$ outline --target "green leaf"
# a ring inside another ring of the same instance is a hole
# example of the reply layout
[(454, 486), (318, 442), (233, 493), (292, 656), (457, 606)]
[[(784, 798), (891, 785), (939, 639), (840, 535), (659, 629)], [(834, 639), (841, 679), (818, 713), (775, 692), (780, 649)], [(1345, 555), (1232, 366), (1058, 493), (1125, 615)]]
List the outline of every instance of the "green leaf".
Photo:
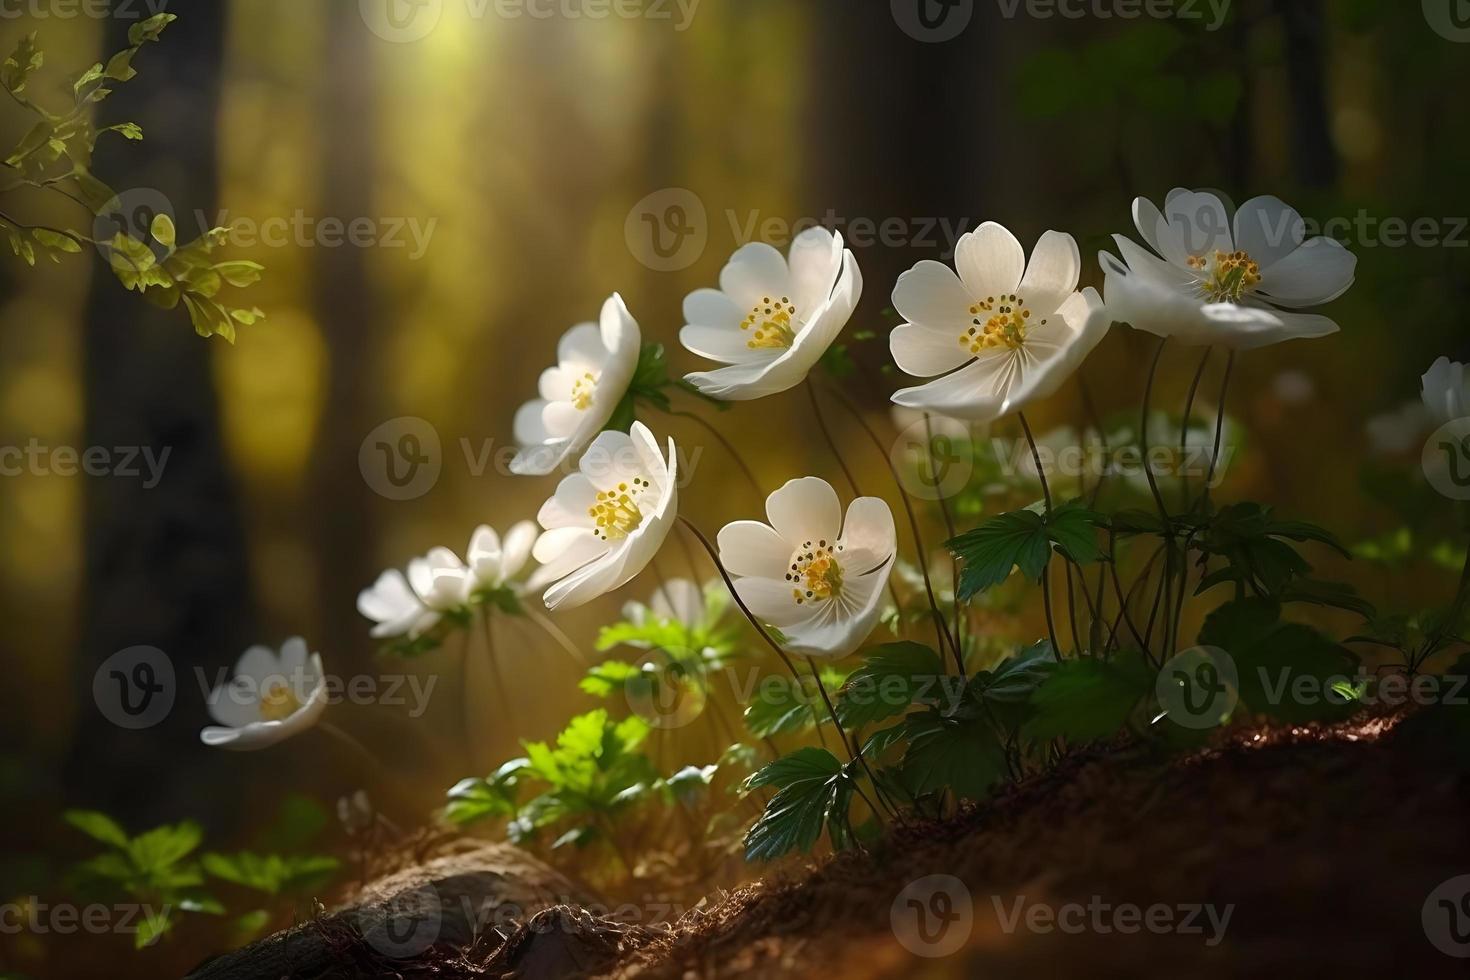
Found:
[(1085, 741), (1112, 736), (1124, 727), (1134, 708), (1154, 689), (1155, 675), (1140, 655), (1126, 650), (1111, 661), (1088, 658), (1064, 661), (1056, 666), (1032, 696), (1031, 703), (1037, 713), (1024, 725), (1023, 734), (1035, 739), (1044, 740), (1060, 737), (1078, 741)]
[(165, 28), (177, 19), (177, 15), (169, 13), (158, 13), (133, 26), (129, 29), (129, 44), (135, 48), (149, 42), (157, 41)]
[(1007, 773), (1005, 755), (992, 726), (979, 719), (947, 718), (931, 710), (907, 720), (905, 733), (908, 743), (901, 766), (906, 784), (918, 795), (947, 790), (957, 797), (975, 800), (984, 799), (995, 784), (1003, 780)]
[(36, 33), (32, 32), (20, 39), (16, 47), (0, 68), (0, 83), (10, 92), (17, 95), (24, 91), (30, 76), (44, 64), (44, 53), (36, 47)]
[(677, 799), (686, 805), (691, 805), (707, 793), (719, 768), (717, 765), (696, 766), (690, 765), (682, 768), (667, 779), (664, 783)]
[(167, 214), (159, 213), (154, 216), (150, 228), (150, 233), (155, 240), (172, 249), (176, 242), (176, 229), (173, 221)]
[(645, 672), (641, 667), (621, 661), (611, 660), (591, 667), (587, 674), (579, 683), (581, 690), (596, 697), (605, 698), (624, 691), (629, 683), (640, 680)]
[[(1351, 679), (1358, 662), (1348, 650), (1308, 626), (1279, 621), (1280, 606), (1267, 600), (1247, 599), (1226, 604), (1209, 615), (1198, 637), (1201, 644), (1221, 648), (1231, 655), (1237, 671), (1240, 697), (1252, 710), (1291, 723), (1347, 717), (1357, 707), (1342, 696), (1328, 696), (1338, 680)], [(1296, 692), (1297, 685), (1303, 685), (1304, 697)]]
[(487, 778), (475, 778), (462, 780), (449, 790), (448, 795), (450, 802), (444, 814), (451, 823), (466, 825), (490, 818), (514, 816), (518, 809), (518, 797), (521, 778), (530, 763), (527, 758), (516, 758), (504, 764)]
[(829, 816), (837, 810), (847, 778), (840, 763), (829, 751), (815, 748), (803, 748), (764, 767), (747, 780), (747, 787), (752, 789), (768, 785), (780, 788), (745, 838), (745, 855), (748, 862), (771, 860), (793, 851), (808, 852), (815, 845)]
[(1097, 542), (1097, 529), (1106, 526), (1106, 517), (1086, 508), (1078, 501), (1071, 501), (1054, 508), (1047, 522), (1047, 531), (1051, 540), (1077, 563), (1095, 562), (1104, 556)]
[(964, 563), (957, 595), (960, 601), (967, 601), (982, 592), (1006, 580), (1014, 567), (1019, 567), (1026, 579), (1038, 580), (1049, 560), (1050, 540), (1043, 517), (1031, 511), (1024, 510), (1000, 515), (946, 543), (949, 550)]
[(769, 675), (761, 680), (753, 699), (743, 711), (746, 729), (759, 738), (805, 731), (814, 727), (820, 717), (815, 710), (814, 693), (810, 693), (805, 684), (783, 675)]
[(125, 850), (129, 847), (129, 838), (125, 831), (110, 817), (98, 811), (70, 810), (63, 813), (63, 820), (67, 823), (96, 840), (114, 847)]
[(196, 849), (202, 840), (203, 835), (202, 828), (192, 821), (185, 821), (178, 824), (160, 826), (132, 839), (128, 846), (128, 851), (136, 867), (145, 872), (154, 872), (168, 869)]
[(862, 665), (850, 675), (835, 697), (835, 706), (839, 719), (845, 727), (857, 729), (905, 713), (915, 704), (938, 704), (941, 698), (941, 685), (947, 674), (941, 656), (930, 647), (915, 642), (896, 642), (870, 648)]
[(138, 922), (134, 936), (134, 949), (142, 949), (153, 944), (173, 927), (173, 922), (169, 909), (165, 907), (161, 910), (148, 909)]

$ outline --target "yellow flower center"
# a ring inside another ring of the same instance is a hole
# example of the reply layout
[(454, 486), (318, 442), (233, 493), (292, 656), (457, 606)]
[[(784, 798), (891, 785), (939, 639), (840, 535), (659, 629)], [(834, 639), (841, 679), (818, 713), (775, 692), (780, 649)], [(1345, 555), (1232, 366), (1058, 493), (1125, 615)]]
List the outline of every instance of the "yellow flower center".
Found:
[(652, 485), (648, 479), (635, 478), (630, 482), (621, 482), (615, 488), (599, 492), (596, 503), (587, 511), (594, 521), (594, 532), (597, 537), (605, 541), (624, 539), (642, 524), (643, 515), (637, 499)]
[(741, 323), (741, 330), (754, 330), (746, 346), (752, 350), (765, 349), (789, 349), (795, 341), (794, 320), (797, 310), (788, 297), (782, 296), (778, 301), (768, 296), (758, 303)]
[(794, 553), (785, 579), (793, 584), (792, 595), (798, 606), (810, 601), (830, 599), (839, 595), (842, 589), (844, 573), (836, 554), (844, 549), (842, 545), (830, 546), (826, 540), (814, 542), (808, 541)]
[(597, 382), (596, 376), (589, 371), (575, 381), (572, 388), (571, 401), (575, 408), (585, 412), (592, 404)]
[(300, 702), (288, 684), (283, 681), (275, 681), (263, 690), (260, 702), (259, 711), (264, 721), (279, 721), (289, 717), (302, 707)]
[[(972, 305), (968, 311), (973, 323), (959, 338), (959, 344), (972, 355), (978, 355), (984, 350), (1002, 347), (1017, 350), (1024, 345), (1033, 314), (1025, 305), (1024, 299), (1013, 294), (988, 298)], [(1038, 324), (1045, 325), (1048, 321), (1042, 318)]]
[(1212, 302), (1239, 302), (1244, 294), (1261, 281), (1259, 265), (1244, 250), (1227, 253), (1217, 250), (1210, 256), (1190, 256), (1187, 260), (1188, 267), (1201, 276), (1199, 287), (1201, 294)]

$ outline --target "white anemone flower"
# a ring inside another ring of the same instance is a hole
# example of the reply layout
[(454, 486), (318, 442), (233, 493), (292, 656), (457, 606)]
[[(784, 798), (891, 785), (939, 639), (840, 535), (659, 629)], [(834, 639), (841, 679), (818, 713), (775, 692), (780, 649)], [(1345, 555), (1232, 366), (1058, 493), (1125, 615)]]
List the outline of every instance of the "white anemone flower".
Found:
[(510, 464), (511, 472), (522, 475), (546, 475), (558, 467), (563, 461), (586, 448), (607, 425), (629, 388), (637, 368), (641, 345), (640, 327), (616, 292), (603, 304), (599, 324), (585, 323), (572, 327), (559, 341), (556, 366), (546, 369), (539, 378), (539, 398), (523, 404), (514, 417), (514, 434), (521, 448)]
[(706, 590), (687, 578), (672, 578), (662, 582), (647, 604), (630, 600), (623, 608), (623, 618), (637, 626), (642, 626), (652, 621), (666, 621), (678, 624), (692, 631), (705, 625), (708, 614)]
[(1366, 421), (1364, 429), (1370, 451), (1376, 456), (1396, 456), (1419, 451), (1425, 436), (1434, 427), (1429, 423), (1432, 417), (1429, 409), (1421, 399), (1404, 403), (1397, 408), (1371, 417)]
[(409, 583), (419, 598), (430, 611), (440, 615), (461, 608), (466, 601), (472, 573), (452, 550), (441, 546), (433, 548), (424, 556), (410, 561), (407, 572)]
[(1197, 345), (1216, 345), (1241, 351), (1293, 339), (1322, 337), (1339, 331), (1337, 323), (1323, 315), (1288, 311), (1325, 304), (1343, 295), (1354, 281), (1357, 260), (1351, 251), (1329, 237), (1306, 238), (1302, 216), (1276, 197), (1264, 196), (1245, 201), (1232, 218), (1220, 198), (1210, 192), (1175, 189), (1168, 194), (1163, 211), (1142, 197), (1133, 202), (1134, 221), (1148, 249), (1121, 235), (1114, 236), (1122, 259), (1104, 251), (1099, 257), (1105, 272), (1105, 298), (1115, 320), (1145, 331)]
[(838, 495), (829, 483), (813, 476), (790, 481), (766, 499), (767, 524), (757, 521), (738, 521), (724, 526), (718, 536), (720, 562), (734, 578), (736, 592), (755, 617), (778, 628), (786, 638), (786, 649), (801, 655), (839, 659), (855, 651), (869, 637), (879, 616), (883, 595), (897, 552), (894, 519), (886, 502), (873, 496), (854, 499), (844, 517)]
[(636, 421), (628, 434), (607, 430), (597, 437), (579, 462), (579, 472), (565, 477), (537, 515), (544, 531), (535, 542), (532, 555), (543, 565), (532, 578), (532, 587), (551, 582), (543, 597), (547, 609), (580, 606), (630, 581), (650, 563), (677, 518), (677, 457), (673, 439), (668, 440), (666, 457), (649, 428)]
[(306, 641), (294, 636), (283, 644), (278, 653), (263, 645), (248, 648), (237, 662), (232, 680), (215, 688), (207, 700), (208, 711), (218, 725), (204, 728), (199, 735), (204, 745), (236, 751), (248, 751), (267, 748), (310, 728), (318, 722), (327, 702), (326, 682), (320, 654), (308, 651)]
[(1421, 398), (1433, 421), (1437, 425), (1470, 415), (1470, 380), (1466, 376), (1466, 366), (1442, 356), (1435, 361), (1421, 379)]
[(410, 585), (403, 573), (396, 569), (390, 569), (381, 573), (372, 586), (360, 592), (357, 601), (358, 612), (375, 623), (370, 635), (376, 639), (406, 637), (413, 639), (434, 627), (441, 617), (440, 613), (429, 608)]
[(890, 350), (898, 366), (908, 374), (939, 379), (894, 393), (892, 401), (900, 405), (977, 422), (989, 422), (1054, 393), (1102, 339), (1111, 323), (1095, 290), (1076, 291), (1081, 269), (1079, 249), (1071, 235), (1048, 230), (1039, 240), (1028, 263), (1021, 243), (1004, 226), (989, 221), (959, 239), (955, 254), (956, 271), (937, 261), (925, 260), (900, 276), (893, 293), (894, 307), (907, 320), (890, 335)]
[(850, 319), (862, 293), (862, 277), (852, 252), (844, 248), (842, 236), (819, 227), (806, 230), (793, 240), (787, 258), (767, 243), (750, 243), (738, 248), (720, 274), (720, 289), (702, 288), (687, 295), (683, 308), (687, 323), (680, 331), (680, 342), (689, 351), (727, 366), (687, 375), (686, 380), (707, 396), (725, 400), (751, 400), (793, 388), (805, 379)]
[(495, 529), (487, 525), (479, 526), (473, 534), (466, 555), (465, 598), (480, 592), (491, 592), (508, 588), (518, 593), (523, 587), (518, 578), (529, 562), (538, 530), (534, 521), (521, 521), (512, 526), (507, 532), (503, 540)]

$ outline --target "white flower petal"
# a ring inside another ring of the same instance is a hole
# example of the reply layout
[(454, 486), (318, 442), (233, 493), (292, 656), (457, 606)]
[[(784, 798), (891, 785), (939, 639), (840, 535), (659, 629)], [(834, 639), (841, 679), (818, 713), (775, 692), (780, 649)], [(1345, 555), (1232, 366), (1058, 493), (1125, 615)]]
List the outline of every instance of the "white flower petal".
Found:
[(928, 327), (907, 323), (894, 328), (889, 337), (890, 351), (898, 367), (906, 374), (922, 377), (928, 377), (946, 373), (968, 362), (972, 357), (967, 346), (959, 342), (963, 332), (947, 333)]
[(690, 580), (682, 578), (673, 578), (661, 583), (651, 599), (650, 607), (656, 616), (677, 622), (692, 628), (702, 623), (704, 611), (704, 598), (702, 589)]
[(741, 247), (732, 256), (720, 275), (721, 288), (743, 312), (747, 312), (760, 304), (784, 295), (789, 296), (790, 288), (786, 259), (774, 247), (762, 242), (752, 242)]
[(750, 333), (740, 329), (738, 325), (727, 327), (718, 327), (699, 324), (690, 324), (682, 327), (679, 336), (681, 345), (686, 349), (702, 357), (728, 364), (734, 364), (765, 360), (773, 360), (776, 352), (750, 349)]
[(793, 588), (791, 582), (761, 577), (745, 577), (735, 581), (735, 591), (754, 616), (764, 624), (776, 626), (784, 631), (789, 627), (810, 618), (811, 612), (809, 608), (797, 605), (793, 596)]
[(790, 247), (788, 260), (790, 297), (799, 312), (813, 310), (825, 304), (832, 294), (843, 265), (842, 237), (820, 227), (814, 227), (804, 231), (795, 238)]
[(1300, 307), (1323, 305), (1341, 296), (1353, 283), (1358, 259), (1352, 252), (1333, 239), (1319, 237), (1311, 240), (1262, 272), (1261, 281), (1257, 288), (1264, 298), (1275, 306)]
[(766, 510), (772, 527), (793, 550), (804, 546), (806, 542), (826, 541), (830, 543), (837, 540), (841, 532), (842, 510), (836, 491), (824, 480), (814, 477), (804, 477), (790, 481), (767, 497)]
[[(974, 300), (1015, 293), (1025, 270), (1025, 256), (1023, 247), (1009, 230), (996, 222), (986, 222), (973, 232), (965, 234), (957, 244), (955, 254), (956, 269), (967, 290)], [(905, 313), (907, 319), (914, 320)]]
[(852, 501), (847, 510), (841, 537), (845, 552), (861, 552), (874, 556), (880, 561), (885, 561), (896, 552), (897, 544), (895, 524), (891, 509), (885, 501), (876, 497), (861, 497)]
[(588, 322), (575, 325), (560, 338), (557, 349), (557, 359), (561, 367), (577, 374), (587, 370), (598, 371), (607, 359), (609, 349), (604, 343), (598, 324)]
[(1081, 270), (1080, 253), (1076, 242), (1071, 235), (1054, 231), (1047, 231), (1041, 236), (1032, 254), (1019, 288), (1019, 294), (1026, 304), (1037, 316), (1046, 317), (1056, 310), (1067, 298), (1075, 293)]
[(686, 324), (719, 328), (738, 329), (747, 311), (738, 307), (730, 297), (720, 290), (708, 288), (699, 288), (688, 294), (683, 302), (683, 312)]
[(759, 521), (743, 520), (727, 524), (720, 530), (717, 541), (721, 563), (731, 575), (777, 578), (783, 574), (794, 550), (773, 528)]
[(502, 575), (504, 580), (513, 579), (522, 572), (530, 559), (533, 547), (538, 534), (536, 524), (531, 521), (521, 521), (512, 526), (505, 536), (502, 552)]
[(1211, 254), (1215, 251), (1234, 252), (1232, 225), (1224, 203), (1212, 192), (1175, 189), (1167, 198), (1163, 212), (1189, 255), (1197, 256)]
[(1136, 227), (1146, 244), (1170, 263), (1183, 267), (1189, 257), (1178, 230), (1172, 227), (1159, 209), (1145, 198), (1140, 197), (1134, 200), (1133, 215)]
[(1305, 239), (1305, 224), (1299, 213), (1275, 196), (1260, 196), (1246, 201), (1237, 211), (1234, 221), (1235, 248), (1246, 251), (1264, 272), (1275, 264), (1298, 249)]
[(956, 338), (971, 325), (972, 317), (968, 308), (976, 301), (955, 272), (944, 264), (931, 260), (921, 260), (912, 268), (899, 276), (892, 295), (894, 307), (907, 321), (943, 332)]

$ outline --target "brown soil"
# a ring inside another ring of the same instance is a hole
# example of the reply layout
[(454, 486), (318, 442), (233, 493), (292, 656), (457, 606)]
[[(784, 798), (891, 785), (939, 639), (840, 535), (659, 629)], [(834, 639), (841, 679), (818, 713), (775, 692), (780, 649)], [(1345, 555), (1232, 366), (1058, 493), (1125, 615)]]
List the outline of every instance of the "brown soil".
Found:
[[(1470, 782), (1382, 721), (1325, 729), (1291, 729), (1240, 735), (1211, 750), (1164, 762), (1125, 749), (1075, 756), (1050, 775), (1027, 781), (947, 822), (901, 826), (869, 854), (848, 853), (811, 865), (787, 864), (683, 917), (672, 929), (622, 925), (564, 905), (548, 909), (501, 940), (492, 932), (466, 948), (437, 947), (415, 962), (397, 962), (381, 976), (447, 978), (601, 976), (627, 978), (842, 976), (845, 980), (882, 977), (1185, 976), (1467, 976), (1470, 960), (1452, 959), (1432, 945), (1420, 915), (1439, 884), (1470, 869)], [(1125, 903), (1188, 923), (1201, 931), (1139, 929), (1115, 911)], [(1072, 932), (1011, 922), (1018, 909), (1064, 912)], [(919, 933), (915, 909), (960, 913), (967, 904), (971, 914), (943, 928), (930, 916)], [(954, 876), (941, 895), (911, 884), (934, 875)], [(1206, 905), (1230, 916), (1222, 934), (1196, 907)]]

